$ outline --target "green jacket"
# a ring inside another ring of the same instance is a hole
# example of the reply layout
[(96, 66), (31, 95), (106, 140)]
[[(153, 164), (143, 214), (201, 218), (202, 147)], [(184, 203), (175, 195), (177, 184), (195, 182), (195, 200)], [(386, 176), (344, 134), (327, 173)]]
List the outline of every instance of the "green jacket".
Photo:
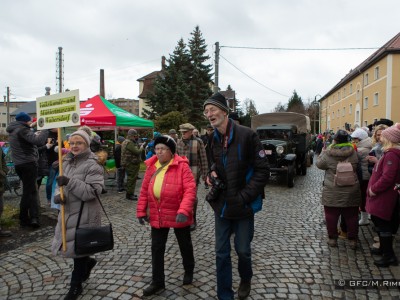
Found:
[(142, 149), (139, 148), (137, 143), (134, 141), (128, 139), (124, 139), (126, 140), (122, 143), (121, 160), (121, 166), (126, 168), (128, 165), (133, 164), (140, 164), (141, 160), (140, 156), (141, 156)]

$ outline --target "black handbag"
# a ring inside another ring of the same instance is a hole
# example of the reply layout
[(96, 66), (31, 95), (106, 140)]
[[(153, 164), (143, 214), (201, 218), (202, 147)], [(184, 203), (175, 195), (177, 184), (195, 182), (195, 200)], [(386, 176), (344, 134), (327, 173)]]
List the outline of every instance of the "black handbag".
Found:
[(114, 243), (112, 225), (96, 191), (95, 192), (96, 196), (106, 216), (109, 223), (108, 225), (104, 225), (93, 227), (89, 227), (79, 228), (80, 221), (84, 204), (84, 201), (81, 202), (81, 205), (75, 232), (75, 253), (79, 255), (88, 255), (100, 252), (108, 251), (113, 249)]

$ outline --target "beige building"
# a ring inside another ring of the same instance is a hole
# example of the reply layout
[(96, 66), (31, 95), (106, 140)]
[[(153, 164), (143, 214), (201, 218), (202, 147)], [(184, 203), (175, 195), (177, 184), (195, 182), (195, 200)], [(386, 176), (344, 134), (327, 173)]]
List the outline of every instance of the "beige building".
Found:
[[(8, 126), (7, 121), (7, 103), (5, 100), (4, 102), (0, 104), (0, 134), (6, 134), (6, 127)], [(27, 102), (10, 102), (8, 111), (10, 114), (12, 113), (18, 108), (26, 103)], [(9, 122), (10, 121), (15, 121), (15, 116), (10, 116)]]
[(390, 119), (396, 122), (400, 122), (400, 33), (393, 38), (354, 69), (349, 72), (341, 81), (319, 100), (320, 104), (320, 127), (321, 131), (360, 127), (366, 126), (381, 118)]
[(139, 100), (129, 99), (121, 98), (117, 98), (119, 99), (108, 99), (108, 101), (117, 106), (129, 112), (138, 116), (139, 116)]

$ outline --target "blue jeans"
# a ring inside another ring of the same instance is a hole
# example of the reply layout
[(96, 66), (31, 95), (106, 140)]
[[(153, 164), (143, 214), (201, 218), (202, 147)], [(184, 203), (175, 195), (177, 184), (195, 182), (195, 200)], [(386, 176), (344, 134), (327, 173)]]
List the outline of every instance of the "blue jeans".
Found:
[(251, 243), (254, 233), (254, 215), (245, 219), (234, 220), (224, 219), (215, 214), (215, 246), (216, 256), (217, 278), (217, 293), (218, 299), (223, 300), (234, 299), (234, 293), (232, 289), (232, 270), (230, 237), (232, 233), (235, 234), (234, 242), (235, 250), (238, 256), (238, 269), (241, 280), (249, 282), (253, 276), (251, 257)]
[(48, 202), (52, 201), (51, 200), (52, 193), (52, 189), (53, 183), (55, 179), (56, 171), (51, 165), (49, 168), (49, 173), (48, 178), (46, 184), (46, 197)]

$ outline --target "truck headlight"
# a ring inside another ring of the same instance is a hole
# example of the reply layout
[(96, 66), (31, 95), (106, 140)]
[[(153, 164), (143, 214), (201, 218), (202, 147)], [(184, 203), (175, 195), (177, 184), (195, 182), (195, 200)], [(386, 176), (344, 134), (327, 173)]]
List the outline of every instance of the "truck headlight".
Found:
[(284, 148), (281, 146), (277, 146), (276, 148), (276, 152), (280, 155), (284, 152)]

